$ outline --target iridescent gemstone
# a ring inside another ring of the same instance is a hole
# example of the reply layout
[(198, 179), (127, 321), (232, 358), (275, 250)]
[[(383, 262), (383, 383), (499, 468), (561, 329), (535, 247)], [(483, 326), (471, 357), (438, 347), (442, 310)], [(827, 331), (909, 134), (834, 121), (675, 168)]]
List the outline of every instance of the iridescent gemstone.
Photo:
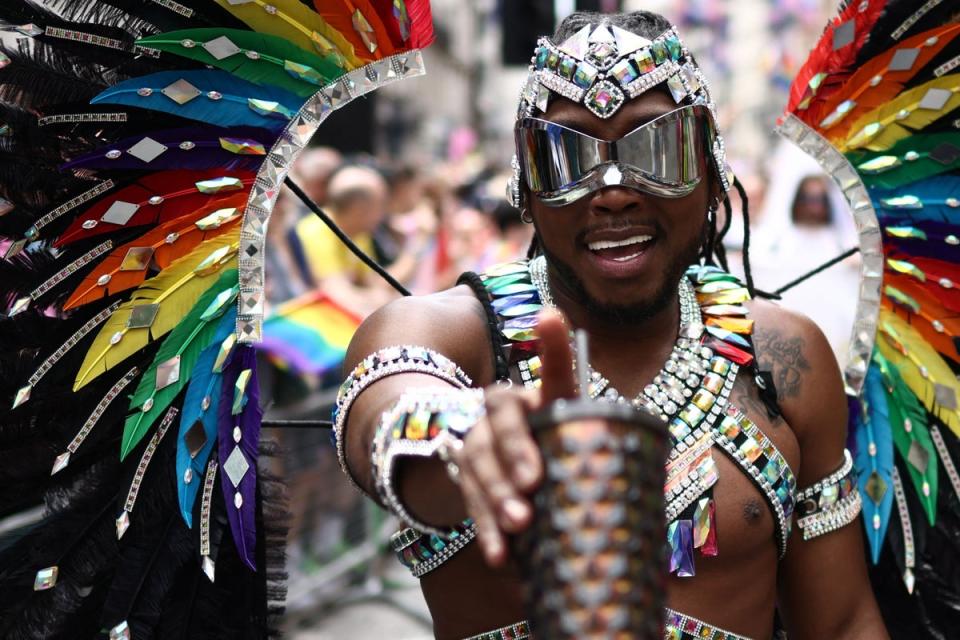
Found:
[(191, 141), (184, 141), (179, 144), (179, 148), (182, 150), (190, 150), (194, 149), (196, 145)]
[(111, 337), (109, 341), (111, 345), (116, 345), (122, 340), (123, 336), (123, 332), (118, 331), (114, 333)]
[(558, 68), (558, 72), (560, 76), (568, 80), (572, 79), (577, 66), (576, 60), (565, 56), (561, 61)]
[(650, 49), (646, 47), (635, 54), (634, 59), (641, 74), (646, 74), (652, 72), (657, 67)]
[(222, 94), (218, 91), (212, 90), (207, 92), (208, 99), (216, 101), (222, 99)]
[(948, 207), (955, 208), (960, 208), (960, 199), (953, 197), (949, 197), (945, 199), (945, 203)]
[(103, 286), (107, 285), (110, 281), (111, 279), (111, 275), (109, 274), (104, 274), (98, 278), (97, 283), (99, 286)]
[(915, 151), (909, 151), (904, 154), (904, 160), (911, 162), (918, 160), (920, 158), (920, 154)]
[(145, 400), (141, 408), (142, 413), (147, 413), (153, 408), (154, 404), (154, 398), (150, 397)]
[(193, 473), (192, 469), (188, 467), (184, 472), (183, 477), (183, 482), (186, 484), (191, 484), (193, 477)]
[(599, 72), (595, 67), (585, 62), (580, 62), (573, 77), (573, 82), (582, 89), (586, 89), (590, 87), (596, 78)]
[(196, 42), (193, 40), (188, 38), (187, 39), (183, 39), (180, 43), (184, 48), (189, 48), (187, 49), (193, 48), (196, 46)]
[(546, 67), (547, 69), (555, 71), (560, 61), (560, 57), (557, 53), (553, 51), (549, 51), (547, 56), (546, 63)]
[(752, 462), (758, 458), (762, 453), (761, 449), (753, 438), (748, 438), (739, 446), (739, 451), (748, 461)]
[(252, 60), (259, 60), (260, 58), (260, 54), (256, 51), (252, 50), (248, 50), (244, 52), (246, 56), (247, 57)]
[(58, 574), (58, 566), (51, 566), (40, 570), (36, 574), (33, 589), (36, 591), (47, 590), (52, 588), (56, 585)]
[(682, 54), (682, 47), (679, 38), (675, 35), (671, 35), (663, 42), (666, 52), (671, 60), (678, 61)]
[(693, 397), (692, 402), (704, 412), (708, 411), (716, 401), (715, 395), (705, 389), (699, 389)]
[(662, 64), (667, 60), (669, 53), (664, 42), (654, 42), (650, 48), (655, 64), (658, 65)]
[(628, 59), (623, 59), (613, 66), (610, 73), (614, 76), (621, 85), (621, 86), (625, 86), (637, 78), (639, 75), (632, 62)]
[(547, 60), (550, 52), (548, 48), (544, 47), (541, 47), (537, 49), (535, 61), (535, 67), (538, 69), (543, 69), (546, 65)]
[(122, 154), (121, 150), (117, 150), (113, 149), (115, 150), (110, 150), (105, 154), (106, 158), (111, 159), (111, 160), (120, 158)]
[(164, 202), (164, 198), (162, 196), (157, 195), (153, 196), (152, 196), (148, 199), (148, 203), (151, 205), (158, 205)]
[(81, 226), (82, 228), (87, 230), (95, 228), (98, 224), (98, 221), (94, 219), (90, 219), (83, 222)]
[(137, 90), (137, 94), (142, 97), (147, 97), (153, 94), (153, 89), (149, 87), (142, 87)]

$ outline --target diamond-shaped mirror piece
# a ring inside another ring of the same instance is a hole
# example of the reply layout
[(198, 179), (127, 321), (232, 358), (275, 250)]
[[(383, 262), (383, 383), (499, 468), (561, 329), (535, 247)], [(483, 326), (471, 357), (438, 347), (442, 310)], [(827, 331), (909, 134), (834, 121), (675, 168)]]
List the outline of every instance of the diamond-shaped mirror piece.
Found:
[(929, 152), (929, 157), (934, 160), (944, 165), (950, 165), (956, 162), (960, 157), (960, 148), (948, 142), (944, 142), (939, 145)]
[(71, 456), (70, 451), (66, 451), (58, 456), (55, 460), (51, 470), (51, 475), (54, 475), (68, 466)]
[(139, 205), (118, 200), (112, 203), (105, 213), (101, 216), (100, 221), (117, 225), (125, 225), (139, 209)]
[(145, 304), (132, 307), (126, 326), (129, 329), (149, 328), (153, 323), (157, 316), (160, 308), (159, 304)]
[(212, 252), (194, 268), (194, 273), (202, 277), (210, 275), (219, 270), (230, 258), (234, 251), (232, 247), (228, 246), (222, 246)]
[(211, 557), (205, 554), (202, 558), (202, 562), (201, 566), (204, 573), (212, 583), (215, 581), (215, 564)]
[(879, 504), (882, 500), (887, 490), (887, 484), (879, 474), (875, 471), (870, 474), (870, 475), (865, 485), (866, 492), (873, 502)]
[(232, 287), (219, 293), (211, 302), (201, 315), (201, 320), (207, 322), (221, 315), (229, 304), (233, 301), (238, 291), (238, 287)]
[(38, 591), (47, 590), (53, 588), (56, 584), (58, 576), (58, 567), (55, 565), (37, 571), (33, 587), (34, 591)]
[(128, 529), (130, 525), (129, 513), (125, 508), (115, 521), (116, 533), (118, 539), (121, 539)]
[(149, 137), (145, 137), (126, 151), (128, 153), (146, 163), (151, 162), (164, 153), (167, 149), (166, 145), (156, 141)]
[(224, 470), (234, 487), (238, 486), (249, 469), (250, 466), (239, 446), (235, 446), (223, 466)]
[(180, 378), (180, 369), (181, 359), (180, 355), (177, 355), (161, 363), (157, 366), (156, 373), (155, 387), (158, 391), (178, 382)]
[(956, 393), (953, 388), (939, 383), (935, 384), (935, 400), (937, 404), (944, 408), (951, 410), (956, 410), (958, 406)]
[(13, 403), (12, 408), (15, 409), (23, 404), (29, 400), (31, 393), (32, 389), (32, 385), (28, 384), (19, 389), (16, 394)]
[(16, 300), (10, 308), (7, 314), (8, 318), (14, 316), (26, 310), (29, 306), (32, 300), (33, 299), (27, 295)]
[(854, 42), (856, 34), (855, 27), (856, 29), (855, 19), (851, 19), (836, 27), (833, 34), (833, 39), (832, 46), (835, 51), (840, 49)]
[(954, 94), (948, 89), (931, 88), (926, 93), (919, 103), (919, 108), (931, 110), (939, 110), (943, 108)]
[(912, 68), (920, 54), (920, 49), (914, 48), (908, 48), (904, 49), (898, 49), (891, 60), (888, 67), (888, 71), (906, 71)]
[(284, 69), (291, 77), (319, 86), (323, 86), (327, 80), (316, 70), (310, 66), (294, 62), (289, 60), (284, 60)]
[(189, 82), (183, 79), (180, 79), (161, 89), (163, 94), (178, 104), (182, 105), (187, 103), (201, 95), (201, 91)]
[(907, 457), (909, 462), (921, 473), (925, 473), (929, 463), (929, 452), (917, 441), (915, 440), (911, 442)]
[(370, 53), (375, 52), (378, 46), (375, 31), (360, 10), (356, 9), (352, 16), (352, 23), (355, 30), (360, 36), (364, 44)]
[(34, 37), (44, 33), (43, 29), (32, 23), (20, 25), (15, 27), (15, 30), (25, 36), (30, 37)]
[(212, 56), (218, 60), (222, 60), (238, 53), (242, 50), (226, 36), (221, 36), (203, 44), (203, 48)]
[(211, 194), (239, 190), (244, 188), (243, 182), (237, 178), (226, 176), (200, 181), (194, 184), (198, 191), (205, 194)]
[(141, 271), (146, 269), (149, 265), (152, 259), (154, 251), (153, 247), (131, 247), (127, 252), (122, 261), (120, 267), (120, 271)]
[(204, 426), (201, 420), (197, 420), (187, 431), (184, 435), (184, 440), (191, 459), (196, 457), (207, 443), (207, 438)]
[(256, 113), (264, 116), (288, 119), (294, 115), (289, 110), (278, 102), (265, 100), (254, 98), (248, 98), (247, 104), (250, 109)]

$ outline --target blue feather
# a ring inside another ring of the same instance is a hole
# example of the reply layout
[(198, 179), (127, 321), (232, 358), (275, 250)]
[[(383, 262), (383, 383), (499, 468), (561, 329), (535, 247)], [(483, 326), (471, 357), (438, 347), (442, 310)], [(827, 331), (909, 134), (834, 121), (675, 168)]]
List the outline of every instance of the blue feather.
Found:
[[(243, 126), (262, 127), (273, 129), (282, 128), (303, 103), (303, 99), (291, 93), (275, 87), (259, 86), (238, 78), (226, 72), (217, 70), (193, 70), (160, 72), (125, 81), (108, 88), (91, 100), (92, 104), (102, 103), (127, 105), (166, 113), (223, 127)], [(203, 93), (181, 104), (166, 95), (161, 90), (182, 79)], [(260, 114), (248, 105), (248, 99), (279, 103), (280, 113)], [(214, 100), (206, 95), (211, 91), (216, 91), (222, 98)], [(137, 91), (145, 88), (151, 89), (150, 95), (141, 95)]]
[[(892, 472), (894, 465), (894, 448), (886, 395), (883, 380), (878, 367), (872, 363), (867, 373), (862, 400), (866, 410), (865, 420), (862, 412), (855, 420), (855, 437), (856, 443), (855, 464), (859, 474), (858, 485), (863, 500), (863, 519), (870, 548), (872, 563), (877, 563), (889, 521), (893, 502), (893, 487)], [(866, 489), (875, 472), (885, 488), (879, 504), (873, 501)], [(875, 451), (875, 455), (870, 455), (871, 451)]]
[(952, 198), (960, 200), (960, 181), (956, 176), (947, 174), (922, 180), (893, 189), (872, 188), (868, 190), (879, 218), (885, 227), (888, 223), (900, 223), (905, 220), (916, 222), (924, 221), (945, 222), (952, 224), (960, 224), (960, 208), (948, 206), (947, 201)]
[[(223, 341), (234, 331), (236, 318), (236, 307), (227, 312), (220, 320), (211, 344), (202, 351), (196, 364), (184, 399), (177, 443), (176, 464), (179, 502), (182, 516), (188, 527), (192, 527), (192, 515), (194, 503), (203, 480), (206, 464), (216, 440), (218, 408), (221, 393), (222, 373), (212, 373), (213, 365)], [(206, 442), (194, 458), (190, 459), (190, 453), (185, 441), (186, 432), (198, 421), (202, 422)], [(189, 467), (193, 476), (190, 483), (184, 482), (185, 472)], [(203, 409), (203, 398), (210, 398), (208, 409)]]

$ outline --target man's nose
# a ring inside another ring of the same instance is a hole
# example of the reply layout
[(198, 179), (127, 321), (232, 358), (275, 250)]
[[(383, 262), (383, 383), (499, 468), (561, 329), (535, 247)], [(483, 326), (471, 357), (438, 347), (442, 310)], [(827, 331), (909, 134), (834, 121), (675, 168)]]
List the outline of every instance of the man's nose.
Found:
[(599, 190), (591, 196), (590, 211), (596, 215), (613, 215), (634, 212), (641, 208), (645, 194), (631, 188), (620, 186), (610, 186)]

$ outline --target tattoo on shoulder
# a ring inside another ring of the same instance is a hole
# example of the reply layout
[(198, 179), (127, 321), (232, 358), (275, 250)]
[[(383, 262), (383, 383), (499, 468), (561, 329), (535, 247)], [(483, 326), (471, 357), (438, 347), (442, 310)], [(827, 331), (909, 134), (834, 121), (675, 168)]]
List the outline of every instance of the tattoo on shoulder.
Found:
[(786, 336), (777, 331), (765, 330), (757, 330), (754, 335), (754, 343), (757, 357), (761, 369), (770, 371), (773, 376), (778, 399), (790, 398), (799, 395), (802, 379), (811, 368), (809, 363), (804, 356), (806, 344), (803, 338), (799, 336)]

